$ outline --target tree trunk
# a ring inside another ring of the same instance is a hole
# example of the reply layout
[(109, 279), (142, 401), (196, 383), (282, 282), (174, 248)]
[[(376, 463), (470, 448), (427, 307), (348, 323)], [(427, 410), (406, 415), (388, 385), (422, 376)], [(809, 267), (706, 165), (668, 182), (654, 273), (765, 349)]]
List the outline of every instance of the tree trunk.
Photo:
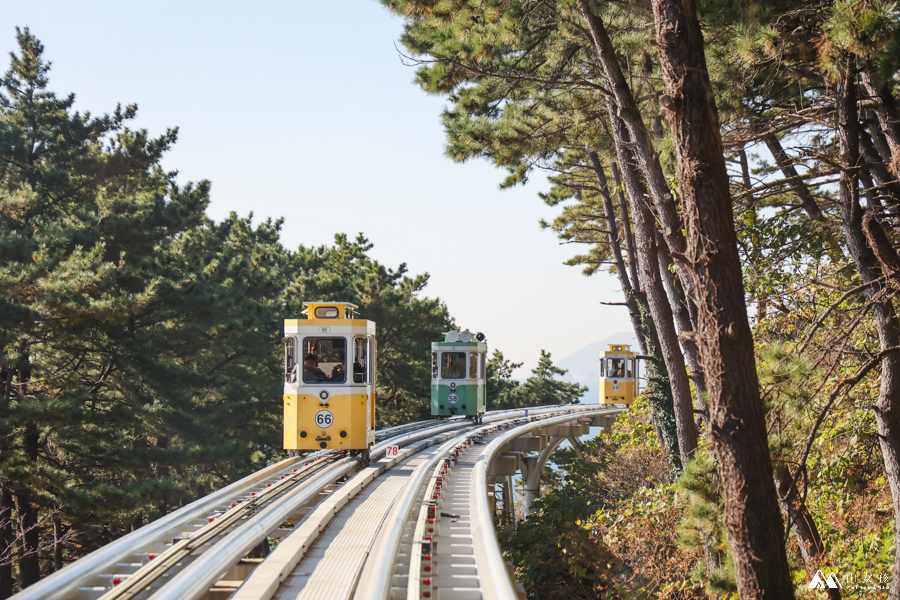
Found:
[(666, 96), (664, 100), (678, 158), (678, 178), (687, 235), (687, 248), (684, 258), (698, 302), (698, 328), (700, 352), (709, 391), (711, 443), (716, 456), (725, 501), (724, 518), (726, 533), (733, 555), (737, 587), (742, 598), (794, 598), (793, 587), (783, 540), (783, 532), (768, 445), (763, 403), (760, 398), (752, 336), (747, 316), (728, 180), (713, 93), (706, 68), (702, 35), (692, 2), (676, 0), (653, 0), (652, 4)]
[[(880, 274), (877, 261), (863, 231), (863, 211), (860, 205), (857, 172), (859, 161), (859, 127), (856, 90), (850, 65), (847, 65), (844, 81), (835, 86), (838, 127), (841, 145), (842, 170), (840, 188), (840, 198), (842, 221), (848, 248), (864, 283), (870, 283), (865, 295), (873, 302), (873, 315), (881, 350), (900, 346), (900, 326), (890, 298), (877, 301), (884, 286), (879, 280)], [(900, 539), (900, 354), (894, 352), (885, 354), (881, 362), (881, 384), (874, 412), (879, 442), (885, 467), (885, 472), (892, 496), (894, 515), (895, 539)], [(894, 575), (889, 592), (890, 598), (900, 598), (900, 552), (896, 552), (894, 562)], [(877, 226), (877, 222), (869, 224), (870, 228)]]
[(15, 537), (12, 522), (13, 503), (10, 490), (0, 481), (0, 600), (10, 597), (13, 592), (13, 576), (12, 569), (14, 550), (13, 546)]
[(872, 100), (872, 108), (876, 115), (882, 132), (890, 150), (890, 155), (886, 158), (886, 162), (891, 162), (895, 167), (895, 173), (900, 164), (900, 113), (895, 100), (887, 84), (879, 89), (875, 86), (868, 69), (860, 69), (860, 79), (863, 87)]
[(635, 290), (641, 291), (638, 283), (637, 268), (635, 257), (636, 254), (634, 236), (630, 220), (627, 198), (624, 192), (624, 186), (622, 182), (619, 168), (616, 162), (612, 162), (611, 167), (611, 171), (617, 195), (623, 226), (625, 233), (626, 248), (628, 252), (631, 277)]
[(708, 408), (704, 398), (707, 391), (704, 374), (700, 362), (699, 351), (696, 342), (691, 334), (694, 330), (690, 314), (690, 308), (693, 304), (688, 301), (678, 278), (674, 277), (670, 268), (673, 264), (668, 248), (658, 236), (657, 250), (659, 262), (659, 267), (668, 295), (672, 302), (672, 309), (676, 324), (680, 333), (689, 335), (687, 339), (681, 338), (681, 346), (684, 352), (685, 360), (690, 371), (689, 376), (695, 387), (696, 393), (695, 403), (701, 414), (699, 419), (694, 419), (698, 430), (702, 429), (702, 424), (706, 419)]
[[(784, 463), (776, 463), (775, 472), (775, 483), (782, 509), (787, 516), (790, 526), (796, 537), (806, 566), (807, 572), (814, 573), (821, 567), (825, 552), (825, 547), (816, 525), (807, 507), (794, 478)], [(826, 592), (831, 600), (840, 600), (841, 596), (839, 589), (828, 588)]]
[[(619, 65), (614, 47), (609, 37), (602, 19), (591, 11), (588, 0), (578, 0), (579, 8), (587, 23), (598, 65), (611, 94), (615, 109), (615, 116), (621, 119), (627, 129), (633, 153), (637, 158), (649, 192), (649, 197), (656, 211), (656, 218), (660, 221), (663, 238), (671, 254), (683, 254), (686, 243), (674, 198), (669, 188), (650, 134), (647, 129), (628, 83)], [(689, 301), (694, 301), (693, 283), (684, 271), (679, 268), (677, 273)], [(692, 310), (692, 331), (697, 330)]]
[[(39, 533), (38, 511), (31, 499), (30, 490), (20, 488), (15, 491), (14, 499), (16, 512), (18, 517), (18, 533), (17, 540), (19, 547), (19, 557), (18, 562), (21, 587), (24, 588), (37, 582), (40, 578), (39, 547), (40, 537)], [(32, 421), (27, 423), (23, 435), (23, 447), (25, 455), (33, 461), (37, 461), (38, 451), (38, 429), (36, 424)]]
[(57, 516), (53, 520), (53, 533), (54, 537), (53, 548), (53, 571), (56, 572), (63, 568), (63, 547), (64, 529), (61, 521)]
[[(635, 166), (628, 132), (621, 120), (616, 117), (611, 105), (607, 105), (611, 122), (616, 150), (624, 176), (634, 225), (635, 247), (635, 256), (638, 266), (638, 276), (647, 299), (647, 303), (659, 344), (661, 354), (668, 372), (673, 404), (672, 408), (678, 444), (678, 456), (682, 466), (689, 460), (697, 446), (697, 435), (693, 420), (693, 405), (683, 356), (678, 344), (671, 307), (664, 290), (657, 260), (656, 233), (653, 216), (646, 200), (646, 189)], [(673, 459), (676, 469), (680, 469)]]
[(679, 347), (671, 306), (664, 289), (657, 256), (656, 232), (653, 216), (648, 206), (642, 202), (637, 202), (632, 207), (632, 215), (635, 227), (635, 234), (638, 253), (638, 268), (646, 292), (651, 315), (659, 336), (660, 348), (669, 373), (674, 405), (674, 413), (681, 461), (682, 465), (687, 464), (697, 447), (697, 434), (693, 419), (693, 405), (684, 358)]
[(588, 156), (598, 181), (600, 194), (603, 200), (605, 216), (608, 230), (608, 240), (615, 263), (617, 275), (625, 297), (625, 304), (639, 343), (642, 354), (646, 354), (646, 343), (640, 311), (626, 267), (617, 233), (618, 229), (612, 199), (609, 193), (607, 179), (602, 165), (596, 152), (588, 150)]
[[(768, 132), (763, 136), (763, 140), (775, 159), (778, 166), (786, 178), (792, 182), (790, 186), (799, 200), (804, 211), (811, 220), (823, 223), (827, 222), (819, 206), (805, 182), (800, 177), (794, 166), (793, 162), (784, 149), (780, 141), (774, 133)], [(823, 231), (822, 235), (829, 248), (830, 254), (836, 262), (843, 258), (843, 251), (839, 244), (830, 231)]]
[(811, 220), (823, 222), (825, 218), (819, 206), (806, 185), (801, 179), (791, 159), (785, 151), (780, 141), (775, 134), (770, 131), (763, 134), (763, 140), (775, 159), (777, 165), (787, 179), (791, 181), (790, 186), (799, 200), (802, 208)]
[[(860, 155), (864, 162), (866, 170), (870, 173), (878, 187), (878, 196), (882, 198), (889, 203), (896, 205), (900, 202), (900, 181), (890, 173), (888, 169), (883, 166), (883, 161), (869, 133), (865, 128), (860, 128), (859, 135)], [(864, 118), (862, 122), (868, 125), (872, 130), (878, 126), (875, 120)]]

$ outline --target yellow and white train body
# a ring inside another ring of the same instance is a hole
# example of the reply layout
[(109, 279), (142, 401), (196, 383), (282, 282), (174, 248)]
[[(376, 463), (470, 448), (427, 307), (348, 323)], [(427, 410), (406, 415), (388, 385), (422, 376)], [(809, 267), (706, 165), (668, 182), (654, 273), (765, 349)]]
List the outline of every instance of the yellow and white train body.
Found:
[(356, 317), (354, 304), (343, 302), (306, 302), (303, 314), (307, 319), (285, 319), (284, 324), (284, 449), (302, 452), (328, 449), (347, 450), (367, 456), (375, 438), (376, 326), (373, 322)]
[(619, 345), (611, 344), (608, 351), (601, 352), (600, 361), (600, 404), (632, 404), (638, 392), (637, 383), (639, 377), (637, 360), (629, 345)]

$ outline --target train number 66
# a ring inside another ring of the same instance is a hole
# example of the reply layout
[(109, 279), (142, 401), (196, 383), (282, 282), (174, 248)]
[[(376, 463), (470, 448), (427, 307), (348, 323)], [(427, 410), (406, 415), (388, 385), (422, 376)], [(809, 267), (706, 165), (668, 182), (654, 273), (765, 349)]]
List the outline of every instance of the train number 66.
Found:
[(323, 428), (327, 428), (331, 426), (334, 422), (334, 416), (330, 411), (326, 410), (322, 410), (317, 412), (314, 419), (317, 426)]

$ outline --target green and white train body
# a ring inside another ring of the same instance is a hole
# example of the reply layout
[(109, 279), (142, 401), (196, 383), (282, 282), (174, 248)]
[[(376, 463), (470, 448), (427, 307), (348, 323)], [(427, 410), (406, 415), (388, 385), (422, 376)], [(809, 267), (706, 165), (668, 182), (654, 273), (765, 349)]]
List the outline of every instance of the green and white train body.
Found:
[(454, 331), (444, 334), (445, 340), (441, 342), (432, 342), (431, 414), (435, 417), (444, 418), (455, 416), (465, 416), (479, 423), (485, 410), (485, 367), (487, 348), (483, 334), (474, 335), (468, 331), (459, 332)]

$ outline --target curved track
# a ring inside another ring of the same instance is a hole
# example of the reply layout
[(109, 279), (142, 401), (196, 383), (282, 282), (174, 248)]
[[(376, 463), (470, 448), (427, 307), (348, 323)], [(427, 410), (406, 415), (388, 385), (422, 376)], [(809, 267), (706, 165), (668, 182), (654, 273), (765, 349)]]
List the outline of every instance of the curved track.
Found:
[[(502, 499), (492, 483), (516, 471), (519, 459), (510, 459), (513, 439), (538, 434), (574, 437), (603, 415), (616, 415), (618, 407), (576, 406), (487, 413), (481, 426), (465, 420), (429, 421), (382, 431), (371, 453), (372, 464), (364, 467), (358, 458), (332, 452), (281, 461), (122, 538), (14, 596), (17, 600), (48, 599), (110, 600), (147, 598), (181, 600), (192, 598), (250, 600), (274, 598), (514, 598), (518, 593), (501, 557), (492, 525), (496, 507)], [(385, 457), (387, 447), (401, 447), (397, 456)], [(556, 431), (573, 422), (583, 429)]]

